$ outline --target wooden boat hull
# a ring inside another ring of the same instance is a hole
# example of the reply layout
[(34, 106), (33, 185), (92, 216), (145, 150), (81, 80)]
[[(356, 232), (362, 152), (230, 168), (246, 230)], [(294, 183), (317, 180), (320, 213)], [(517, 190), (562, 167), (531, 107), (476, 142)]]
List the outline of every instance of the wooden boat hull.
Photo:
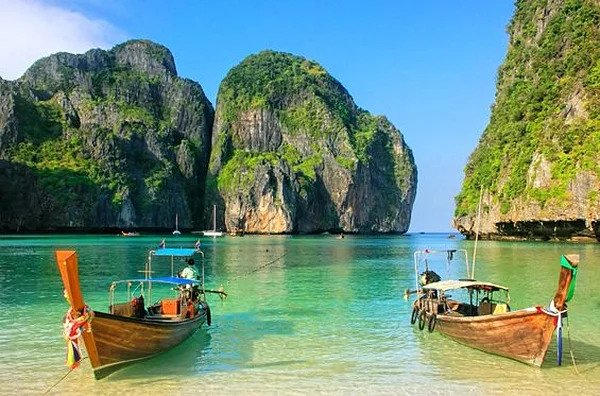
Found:
[[(176, 320), (170, 322), (122, 317), (101, 312), (95, 312), (95, 316), (91, 324), (92, 328), (92, 336), (90, 341), (85, 340), (86, 349), (94, 346), (98, 353), (98, 363), (92, 365), (96, 379), (102, 378), (130, 363), (151, 357), (166, 351), (179, 344), (189, 337), (206, 322), (206, 311), (192, 319)], [(88, 345), (91, 341), (94, 345)]]
[(543, 362), (556, 327), (555, 318), (534, 308), (530, 308), (502, 314), (467, 317), (459, 317), (447, 315), (440, 315), (436, 317), (435, 329), (447, 337), (467, 346), (539, 367)]
[(223, 232), (219, 231), (203, 231), (203, 235), (209, 237), (220, 237), (224, 235)]
[[(90, 331), (83, 331), (82, 336), (96, 380), (102, 378), (130, 363), (151, 357), (166, 351), (179, 344), (189, 337), (206, 322), (210, 323), (210, 309), (206, 303), (202, 303), (201, 308), (193, 318), (188, 318), (177, 316), (156, 318), (148, 316), (141, 318), (115, 315), (101, 312), (94, 312)], [(85, 309), (85, 305), (79, 283), (77, 256), (75, 251), (56, 251), (56, 257), (57, 263), (65, 289), (65, 295), (76, 318), (80, 316)]]
[[(422, 331), (426, 324), (430, 332), (436, 330), (447, 337), (467, 346), (539, 367), (542, 365), (557, 325), (562, 320), (560, 316), (567, 314), (566, 303), (572, 298), (575, 284), (573, 280), (577, 272), (579, 261), (579, 254), (562, 255), (557, 290), (547, 309), (533, 307), (511, 312), (502, 312), (509, 307), (498, 299), (496, 304), (490, 304), (491, 297), (487, 295), (473, 305), (473, 292), (477, 290), (477, 300), (480, 291), (491, 293), (505, 288), (495, 284), (468, 279), (437, 281), (429, 283), (425, 282), (420, 297), (414, 302), (411, 318), (411, 324), (418, 322), (418, 326)], [(465, 304), (447, 298), (446, 292), (459, 289), (470, 291), (470, 302)]]

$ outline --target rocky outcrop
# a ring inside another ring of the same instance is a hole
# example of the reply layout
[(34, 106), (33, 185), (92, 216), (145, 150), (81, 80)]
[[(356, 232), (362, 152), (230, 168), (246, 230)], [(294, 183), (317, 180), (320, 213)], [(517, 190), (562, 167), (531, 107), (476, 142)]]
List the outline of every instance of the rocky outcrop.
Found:
[(399, 131), (384, 117), (376, 117), (357, 107), (348, 92), (318, 64), (290, 54), (265, 51), (249, 57), (229, 72), (220, 87), (213, 131), (213, 148), (209, 170), (208, 203), (211, 209), (214, 202), (219, 207), (218, 228), (239, 229), (252, 233), (310, 233), (326, 231), (402, 233), (407, 231), (416, 189), (416, 169), (412, 154)]
[[(5, 160), (2, 176), (6, 178), (23, 177), (22, 185), (35, 186), (36, 190), (31, 199), (40, 203), (39, 208), (24, 217), (15, 209), (2, 208), (0, 226), (3, 230), (69, 228), (94, 229), (125, 227), (171, 228), (178, 213), (180, 228), (202, 228), (205, 178), (209, 158), (214, 111), (198, 83), (177, 76), (174, 59), (168, 49), (148, 41), (134, 40), (117, 46), (109, 51), (95, 49), (81, 55), (61, 53), (39, 60), (17, 81), (0, 81), (0, 159)], [(2, 197), (6, 202), (20, 200), (18, 195), (5, 190)]]
[[(477, 210), (481, 206), (480, 227), (481, 237), (503, 239), (551, 239), (600, 240), (599, 226), (600, 212), (600, 50), (600, 3), (593, 1), (517, 1), (515, 14), (509, 28), (510, 44), (505, 62), (499, 70), (496, 99), (489, 124), (467, 165), (462, 190), (458, 197), (454, 226), (469, 238), (477, 234)], [(482, 191), (481, 205), (478, 199)]]
[(7, 159), (7, 148), (15, 144), (17, 140), (17, 134), (18, 130), (17, 125), (17, 121), (15, 113), (15, 100), (13, 90), (10, 82), (5, 81), (0, 78), (0, 159)]

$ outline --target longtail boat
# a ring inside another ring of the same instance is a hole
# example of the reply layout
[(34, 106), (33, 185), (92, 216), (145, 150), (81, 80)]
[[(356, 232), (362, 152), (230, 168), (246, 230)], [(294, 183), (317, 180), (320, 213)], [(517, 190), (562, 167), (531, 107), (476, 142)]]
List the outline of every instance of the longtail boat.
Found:
[[(174, 269), (174, 258), (184, 258), (199, 254), (205, 257), (200, 249), (168, 248), (161, 248), (150, 251), (144, 270), (145, 277), (115, 281), (110, 284), (108, 312), (93, 311), (85, 305), (80, 286), (77, 255), (74, 250), (56, 250), (56, 259), (65, 290), (65, 296), (70, 305), (65, 320), (65, 337), (67, 341), (67, 365), (72, 368), (77, 367), (82, 357), (78, 341), (82, 338), (96, 379), (100, 379), (131, 363), (154, 356), (170, 349), (184, 341), (205, 323), (211, 324), (210, 309), (206, 301), (206, 293), (215, 293), (226, 296), (223, 291), (204, 289), (204, 260), (202, 260), (202, 271), (198, 279), (188, 279), (175, 276)], [(167, 257), (171, 259), (171, 276), (153, 278), (152, 260), (156, 257)], [(117, 292), (121, 292), (123, 301), (119, 300)], [(146, 307), (145, 301), (155, 302)]]
[[(544, 361), (555, 330), (557, 330), (557, 363), (561, 365), (562, 351), (562, 320), (567, 314), (567, 303), (573, 296), (579, 260), (579, 255), (561, 255), (561, 264), (557, 291), (547, 307), (537, 306), (511, 311), (509, 304), (510, 300), (508, 288), (493, 283), (478, 281), (473, 279), (443, 280), (436, 274), (428, 269), (419, 274), (420, 253), (426, 255), (434, 251), (421, 251), (415, 253), (416, 292), (419, 296), (413, 304), (411, 324), (416, 324), (421, 331), (426, 327), (429, 332), (437, 331), (447, 337), (467, 346), (536, 366), (540, 367)], [(450, 258), (457, 250), (442, 251)], [(433, 273), (436, 277), (434, 282), (428, 282)], [(457, 295), (462, 295), (464, 301), (456, 300)], [(467, 273), (470, 273), (467, 259)]]

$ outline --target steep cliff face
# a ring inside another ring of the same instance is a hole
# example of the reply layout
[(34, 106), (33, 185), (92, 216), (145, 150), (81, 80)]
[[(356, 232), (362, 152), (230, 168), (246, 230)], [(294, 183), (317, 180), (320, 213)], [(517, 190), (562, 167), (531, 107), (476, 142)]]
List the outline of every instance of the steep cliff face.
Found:
[(509, 27), (510, 45), (506, 58), (498, 73), (497, 92), (490, 121), (466, 168), (462, 190), (456, 199), (455, 227), (465, 235), (475, 235), (479, 195), (483, 191), (480, 233), (491, 238), (531, 238), (538, 239), (599, 238), (600, 208), (600, 3), (596, 0), (521, 0), (516, 2), (516, 12)]
[(373, 116), (356, 106), (348, 92), (318, 64), (290, 54), (265, 51), (249, 57), (229, 72), (220, 87), (213, 131), (213, 148), (209, 170), (208, 205), (217, 204), (219, 209), (219, 226), (255, 233), (306, 233), (323, 231), (368, 232), (407, 232), (416, 188), (416, 169), (411, 152), (399, 131), (385, 118)]
[(17, 202), (22, 194), (39, 204), (34, 211), (25, 215), (12, 205), (4, 205), (0, 208), (1, 226), (5, 230), (67, 227), (88, 228), (129, 227), (172, 227), (177, 213), (181, 227), (201, 227), (205, 178), (210, 152), (210, 137), (214, 114), (212, 106), (197, 83), (178, 77), (172, 55), (166, 48), (148, 41), (129, 41), (108, 51), (91, 50), (81, 55), (61, 53), (39, 60), (18, 81), (0, 81), (0, 160), (4, 160), (0, 169), (0, 182), (13, 183), (23, 177), (17, 196), (5, 189), (0, 196), (0, 202)]

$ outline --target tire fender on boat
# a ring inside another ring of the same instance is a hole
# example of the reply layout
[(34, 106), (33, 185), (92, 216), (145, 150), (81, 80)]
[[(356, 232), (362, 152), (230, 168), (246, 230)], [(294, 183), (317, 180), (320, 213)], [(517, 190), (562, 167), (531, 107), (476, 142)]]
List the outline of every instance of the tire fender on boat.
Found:
[(423, 309), (419, 312), (418, 319), (418, 326), (419, 330), (423, 330), (425, 326), (426, 320), (426, 314), (425, 309)]
[(428, 330), (431, 334), (435, 328), (437, 320), (437, 318), (435, 314), (433, 314), (429, 317), (428, 326)]
[(210, 326), (211, 324), (211, 312), (209, 307), (208, 304), (205, 304), (206, 311), (207, 325)]
[(413, 308), (410, 321), (411, 325), (414, 325), (417, 320), (418, 315), (419, 311), (417, 306), (415, 305)]

